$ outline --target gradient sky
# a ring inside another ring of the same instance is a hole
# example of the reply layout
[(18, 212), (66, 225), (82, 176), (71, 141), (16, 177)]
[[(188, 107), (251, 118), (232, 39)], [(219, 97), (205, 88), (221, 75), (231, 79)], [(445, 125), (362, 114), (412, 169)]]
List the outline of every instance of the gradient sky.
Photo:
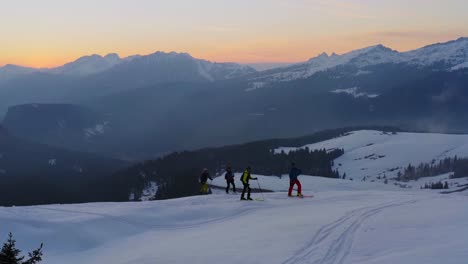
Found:
[(303, 61), (324, 51), (342, 53), (350, 50), (380, 43), (401, 51), (417, 48), (430, 43), (445, 41), (468, 35), (468, 0), (350, 0), (346, 1), (332, 0), (12, 0), (0, 2), (0, 66), (8, 63), (39, 67), (56, 66), (88, 54), (106, 54), (112, 52), (125, 56), (133, 54), (148, 54), (157, 51), (170, 51), (187, 52), (196, 57), (216, 61), (255, 62), (290, 62)]

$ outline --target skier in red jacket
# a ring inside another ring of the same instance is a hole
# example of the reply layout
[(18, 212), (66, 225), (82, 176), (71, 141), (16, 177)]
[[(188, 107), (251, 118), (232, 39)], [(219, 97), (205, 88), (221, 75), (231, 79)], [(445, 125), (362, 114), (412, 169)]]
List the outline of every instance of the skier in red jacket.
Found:
[(290, 175), (289, 173), (290, 181), (290, 185), (288, 193), (289, 198), (290, 197), (292, 197), (292, 192), (294, 185), (297, 185), (298, 186), (297, 193), (298, 191), (297, 196), (299, 197), (303, 197), (302, 192), (302, 187), (300, 181), (299, 182), (298, 177), (302, 172), (302, 171), (296, 167), (295, 163), (292, 163), (291, 166)]

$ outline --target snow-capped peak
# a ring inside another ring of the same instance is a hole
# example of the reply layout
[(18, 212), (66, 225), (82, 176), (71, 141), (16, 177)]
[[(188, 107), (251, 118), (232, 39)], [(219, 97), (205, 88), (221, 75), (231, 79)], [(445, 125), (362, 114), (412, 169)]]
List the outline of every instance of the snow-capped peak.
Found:
[(306, 62), (287, 67), (280, 71), (267, 76), (262, 76), (260, 79), (266, 78), (270, 80), (279, 81), (286, 81), (298, 79), (305, 79), (317, 73), (343, 65), (351, 63), (359, 67), (365, 67), (365, 66), (391, 62), (396, 60), (397, 52), (390, 49), (382, 45), (376, 45), (365, 48), (356, 50), (340, 55), (333, 53), (330, 56), (325, 52), (315, 57), (310, 59)]
[(442, 67), (446, 66), (448, 70), (464, 64), (468, 63), (468, 38), (459, 38), (459, 39), (452, 41), (430, 45), (416, 50), (403, 53), (403, 57), (409, 62), (414, 64), (428, 66), (432, 66), (436, 64), (441, 64)]
[(93, 54), (95, 55), (84, 56), (72, 62), (68, 63), (64, 65), (50, 70), (51, 73), (68, 75), (77, 76), (84, 76), (101, 72), (107, 70), (123, 61), (116, 53), (112, 53), (103, 57), (99, 55)]
[(380, 45), (373, 46), (360, 50), (353, 54), (354, 56), (350, 61), (356, 66), (360, 67), (360, 68), (372, 65), (382, 64), (389, 63), (397, 63), (400, 61), (398, 52), (379, 44)]
[(328, 59), (329, 57), (327, 53), (325, 52), (324, 52), (320, 54), (319, 55), (308, 60), (308, 62), (312, 62), (319, 59)]

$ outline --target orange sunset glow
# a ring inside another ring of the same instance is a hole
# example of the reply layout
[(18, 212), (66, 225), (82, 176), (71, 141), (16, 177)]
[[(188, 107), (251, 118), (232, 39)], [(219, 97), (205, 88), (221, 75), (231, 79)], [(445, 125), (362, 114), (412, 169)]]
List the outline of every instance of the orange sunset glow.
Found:
[[(381, 44), (400, 51), (410, 50), (435, 42), (441, 42), (468, 35), (468, 17), (462, 12), (468, 8), (466, 1), (401, 1), (339, 1), (335, 0), (265, 1), (173, 1), (166, 3), (145, 0), (136, 5), (127, 1), (78, 1), (71, 3), (56, 0), (30, 1), (22, 0), (2, 4), (0, 11), (0, 27), (2, 31), (2, 44), (0, 48), (0, 65), (11, 64), (39, 67), (55, 67), (84, 55), (116, 53), (123, 57), (135, 54), (148, 54), (157, 51), (189, 52), (194, 57), (221, 62), (228, 61), (245, 63), (266, 62), (296, 62), (306, 60), (322, 52), (342, 53), (365, 46)], [(26, 11), (23, 7), (27, 1), (29, 6)]]

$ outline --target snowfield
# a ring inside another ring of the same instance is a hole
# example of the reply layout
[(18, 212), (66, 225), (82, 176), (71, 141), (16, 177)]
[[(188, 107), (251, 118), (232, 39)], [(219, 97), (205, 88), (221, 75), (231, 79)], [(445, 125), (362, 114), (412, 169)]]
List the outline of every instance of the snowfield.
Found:
[[(450, 185), (468, 186), (468, 178), (449, 179), (447, 174), (406, 183), (410, 188), (401, 188), (393, 181), (386, 184), (376, 178), (385, 174), (389, 179), (409, 163), (429, 162), (455, 156), (468, 156), (468, 135), (400, 133), (393, 134), (367, 130), (353, 132), (330, 140), (305, 146), (311, 149), (327, 149), (344, 148), (345, 154), (335, 161), (335, 168), (348, 175), (346, 179), (332, 179), (300, 175), (304, 194), (313, 194), (313, 198), (287, 198), (288, 175), (276, 176), (254, 175), (260, 180), (251, 182), (251, 187), (274, 191), (252, 194), (253, 199), (265, 197), (265, 201), (239, 201), (240, 194), (225, 194), (223, 188), (213, 189), (214, 194), (169, 200), (120, 203), (101, 203), (0, 208), (0, 234), (5, 241), (8, 232), (13, 232), (19, 247), (25, 251), (32, 250), (44, 241), (45, 259), (46, 264), (80, 263), (151, 264), (157, 263), (192, 264), (218, 263), (319, 264), (395, 264), (441, 264), (466, 264), (468, 257), (468, 212), (465, 208), (468, 202), (468, 191), (446, 194), (433, 190), (418, 190), (420, 185), (428, 181), (448, 181)], [(223, 175), (211, 181), (212, 186), (226, 187)], [(154, 182), (145, 193), (149, 198), (158, 188)], [(291, 151), (297, 148), (284, 147), (274, 150), (278, 153)], [(240, 173), (235, 173), (236, 187), (241, 188)], [(362, 177), (369, 177), (364, 183)]]
[[(310, 145), (304, 146), (302, 148), (308, 147), (310, 150), (319, 149), (334, 150), (332, 149), (341, 148), (345, 150), (345, 154), (334, 161), (334, 169), (338, 169), (341, 174), (346, 173), (347, 178), (352, 178), (360, 181), (365, 177), (372, 180), (379, 176), (389, 178), (396, 177), (398, 170), (402, 172), (410, 163), (414, 166), (424, 163), (438, 162), (438, 161), (448, 157), (468, 157), (468, 135), (433, 134), (429, 133), (386, 133), (379, 131), (365, 130), (348, 133), (344, 136)], [(282, 151), (286, 153), (299, 148), (282, 147), (275, 150), (276, 154)]]
[[(164, 201), (153, 201), (134, 203), (104, 203), (0, 208), (0, 222), (3, 238), (10, 230), (14, 234), (20, 248), (27, 250), (38, 246), (41, 241), (45, 244), (45, 264), (81, 263), (138, 263), (142, 264), (165, 263), (326, 263), (409, 263), (465, 263), (468, 256), (466, 245), (468, 241), (468, 211), (464, 209), (468, 201), (468, 196), (462, 193), (443, 195), (432, 192), (394, 189), (386, 184), (368, 183), (300, 176), (307, 194), (315, 194), (314, 198), (288, 198), (285, 192), (264, 193), (266, 201), (239, 201), (239, 195), (223, 194), (191, 197)], [(287, 178), (261, 177), (260, 184), (283, 191), (287, 188)], [(261, 197), (256, 192), (253, 197)]]

